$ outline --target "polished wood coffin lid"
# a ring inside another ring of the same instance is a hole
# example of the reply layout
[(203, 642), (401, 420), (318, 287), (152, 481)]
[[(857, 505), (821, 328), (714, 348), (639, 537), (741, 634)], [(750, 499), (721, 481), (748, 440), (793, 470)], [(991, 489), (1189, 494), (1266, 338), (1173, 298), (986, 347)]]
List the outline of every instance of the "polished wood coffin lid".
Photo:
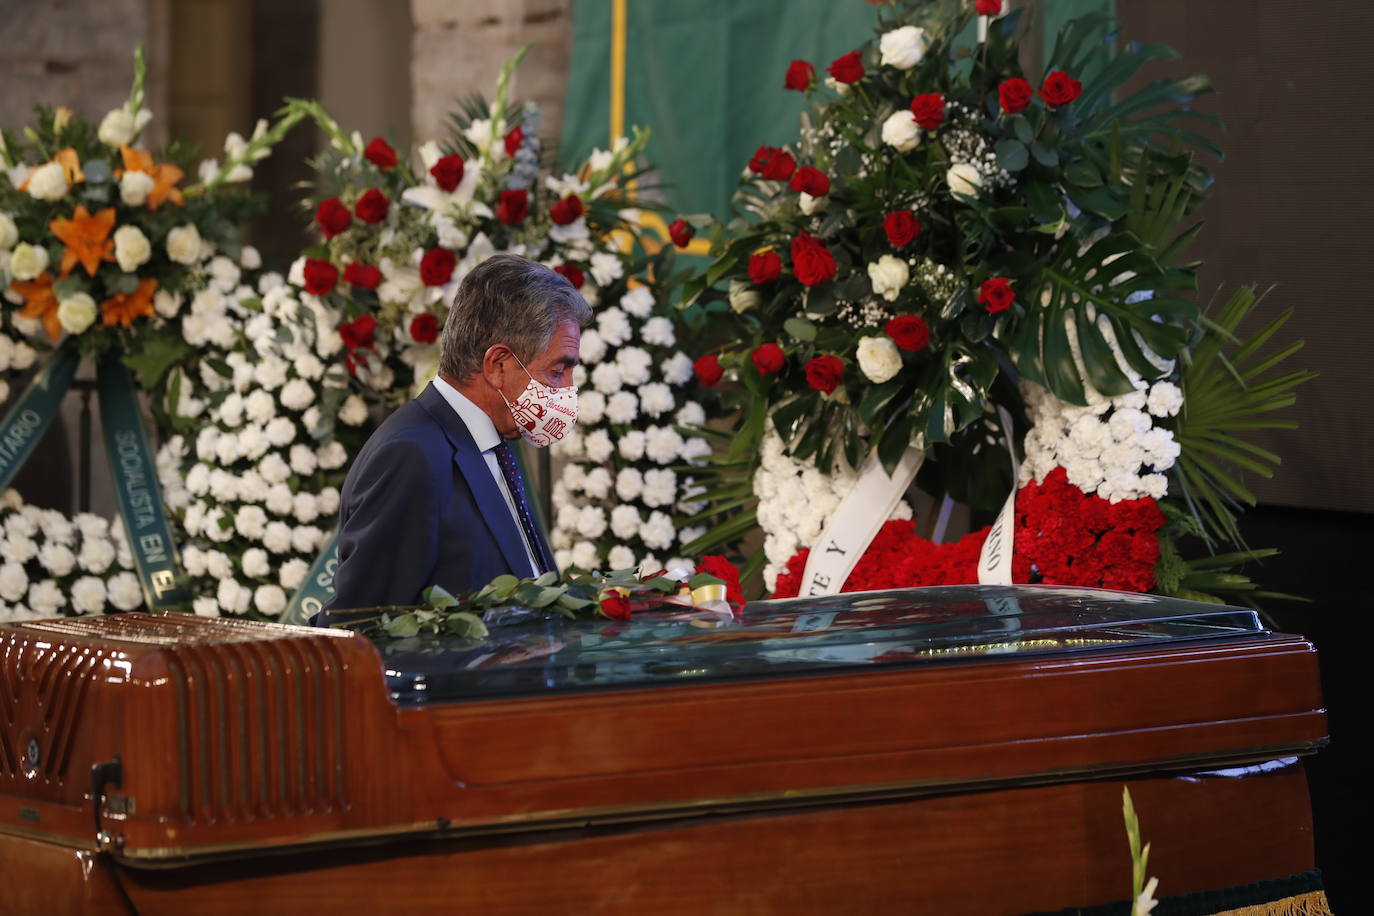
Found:
[[(452, 703), (401, 709), (388, 696), (380, 658), (367, 638), (340, 632), (233, 620), (130, 614), (0, 625), (0, 830), (89, 849), (104, 844), (128, 864), (170, 864), (253, 849), (370, 840), (393, 835), (501, 831), (871, 798), (908, 797), (1115, 775), (1226, 766), (1313, 752), (1327, 738), (1314, 649), (1300, 637), (1270, 634), (1068, 656), (1006, 657), (904, 668)], [(91, 767), (119, 756), (122, 785), (107, 787), (98, 822), (92, 803)]]

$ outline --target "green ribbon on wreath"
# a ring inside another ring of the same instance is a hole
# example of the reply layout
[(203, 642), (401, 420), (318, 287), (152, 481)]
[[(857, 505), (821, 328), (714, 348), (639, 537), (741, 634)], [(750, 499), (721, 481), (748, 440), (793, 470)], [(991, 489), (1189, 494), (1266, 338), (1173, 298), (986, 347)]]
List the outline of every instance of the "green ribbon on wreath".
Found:
[(163, 504), (155, 465), (141, 420), (136, 389), (131, 374), (117, 356), (108, 353), (98, 363), (98, 389), (104, 438), (121, 513), (147, 605), (153, 611), (187, 606), (190, 599)]
[(66, 394), (72, 384), (80, 359), (75, 346), (70, 342), (55, 353), (52, 359), (36, 373), (29, 385), (0, 422), (0, 491), (4, 490), (23, 466), (55, 417)]
[(282, 623), (300, 625), (308, 624), (310, 618), (321, 610), (333, 596), (335, 591), (333, 582), (338, 565), (338, 532), (336, 528), (325, 540), (303, 583), (298, 589), (280, 618)]

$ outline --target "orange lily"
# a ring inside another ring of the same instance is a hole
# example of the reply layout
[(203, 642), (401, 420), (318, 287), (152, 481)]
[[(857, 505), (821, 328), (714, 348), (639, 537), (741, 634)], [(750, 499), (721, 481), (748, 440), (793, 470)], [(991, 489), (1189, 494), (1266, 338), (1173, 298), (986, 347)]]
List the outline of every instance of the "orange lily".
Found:
[(184, 171), (178, 167), (169, 163), (155, 164), (151, 152), (138, 150), (123, 145), (120, 150), (125, 169), (115, 172), (116, 177), (120, 177), (123, 171), (137, 171), (147, 173), (156, 182), (146, 198), (149, 209), (156, 210), (164, 200), (170, 200), (178, 206), (184, 205), (184, 198), (181, 190), (174, 186), (184, 177)]
[(154, 315), (153, 295), (159, 283), (153, 278), (148, 278), (141, 281), (137, 290), (131, 294), (117, 294), (101, 303), (103, 325), (108, 327), (118, 323), (126, 328), (130, 326), (135, 318)]
[[(80, 166), (79, 156), (74, 148), (69, 147), (61, 150), (53, 156), (52, 161), (61, 165), (69, 185), (74, 185), (85, 180), (84, 174)], [(38, 167), (34, 167), (19, 188), (20, 191), (28, 189), (29, 179)]]
[(79, 263), (94, 277), (102, 260), (114, 261), (114, 242), (109, 236), (114, 227), (116, 217), (114, 208), (110, 207), (91, 215), (83, 205), (78, 205), (71, 219), (56, 219), (50, 222), (49, 227), (53, 234), (67, 245), (60, 266), (60, 276), (68, 276), (75, 264)]
[(60, 337), (62, 330), (58, 315), (59, 303), (52, 290), (53, 277), (46, 271), (33, 280), (21, 282), (13, 282), (10, 287), (25, 298), (26, 304), (20, 314), (26, 318), (39, 318), (54, 342)]

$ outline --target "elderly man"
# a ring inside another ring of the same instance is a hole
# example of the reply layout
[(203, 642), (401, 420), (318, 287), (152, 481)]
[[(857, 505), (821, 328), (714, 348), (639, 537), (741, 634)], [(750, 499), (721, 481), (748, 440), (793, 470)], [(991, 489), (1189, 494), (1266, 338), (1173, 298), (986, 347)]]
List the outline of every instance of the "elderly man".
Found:
[(454, 594), (477, 589), (502, 573), (526, 577), (555, 568), (551, 551), (530, 510), (520, 474), (507, 440), (521, 437), (541, 448), (563, 437), (576, 421), (577, 393), (571, 378), (578, 362), (581, 331), (591, 320), (591, 311), (576, 289), (559, 274), (525, 258), (497, 254), (473, 269), (460, 284), (441, 336), (439, 375), (413, 400), (402, 406), (378, 428), (357, 456), (343, 487), (340, 515), (339, 562), (330, 610), (417, 603), (424, 588), (437, 584)]

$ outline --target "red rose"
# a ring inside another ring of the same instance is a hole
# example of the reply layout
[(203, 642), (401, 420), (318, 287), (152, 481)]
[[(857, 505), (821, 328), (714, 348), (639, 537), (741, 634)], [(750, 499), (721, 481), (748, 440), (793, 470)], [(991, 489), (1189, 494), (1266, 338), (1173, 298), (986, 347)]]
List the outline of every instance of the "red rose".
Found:
[(306, 290), (310, 293), (318, 296), (328, 294), (335, 286), (338, 279), (338, 269), (328, 260), (311, 258), (306, 260), (304, 268), (304, 277)]
[(793, 60), (787, 68), (784, 85), (784, 89), (803, 91), (809, 89), (815, 74), (814, 68), (810, 63), (803, 60)]
[(793, 272), (802, 284), (814, 287), (832, 278), (836, 272), (836, 264), (833, 256), (820, 240), (803, 231), (791, 243), (791, 253)]
[(378, 287), (382, 279), (382, 274), (378, 267), (357, 262), (351, 262), (345, 268), (343, 275), (344, 282), (356, 287), (372, 290)]
[(352, 217), (350, 212), (336, 196), (320, 202), (317, 208), (315, 218), (323, 234), (327, 239), (331, 239), (348, 228), (352, 221)]
[(929, 330), (925, 321), (917, 315), (901, 315), (891, 319), (884, 325), (884, 331), (894, 342), (899, 348), (909, 351), (917, 351), (926, 346), (929, 340)]
[(670, 237), (674, 245), (679, 248), (686, 248), (692, 239), (694, 234), (693, 228), (682, 219), (676, 219), (668, 227)]
[(916, 96), (911, 102), (910, 109), (919, 126), (925, 130), (937, 130), (945, 118), (945, 101), (942, 95), (938, 93), (927, 93)]
[(911, 210), (901, 210), (888, 213), (883, 222), (883, 228), (891, 245), (896, 249), (900, 249), (911, 243), (920, 233), (922, 226)]
[(775, 343), (764, 343), (750, 353), (750, 360), (761, 375), (766, 376), (780, 371), (785, 364), (785, 355), (781, 347)]
[(557, 225), (568, 225), (574, 222), (584, 214), (584, 206), (578, 195), (571, 194), (555, 202), (550, 209), (550, 218)]
[(748, 266), (748, 274), (755, 284), (762, 285), (774, 281), (780, 276), (782, 265), (781, 257), (776, 253), (770, 250), (756, 253), (751, 255)]
[(582, 270), (574, 264), (564, 263), (553, 268), (554, 271), (567, 279), (575, 289), (581, 289), (585, 282), (585, 278)]
[(364, 156), (381, 170), (386, 171), (397, 166), (397, 155), (384, 139), (379, 136), (373, 139), (364, 150)]
[(796, 166), (795, 161), (791, 155), (784, 150), (778, 150), (768, 161), (762, 173), (762, 177), (767, 180), (786, 181), (792, 176)]
[(623, 621), (630, 620), (632, 615), (631, 605), (627, 596), (615, 591), (608, 591), (599, 599), (599, 607), (604, 616), (611, 619)]
[(496, 210), (496, 216), (502, 223), (513, 225), (523, 221), (528, 211), (528, 199), (527, 192), (521, 188), (517, 190), (505, 190), (500, 193)]
[(694, 361), (694, 369), (702, 384), (708, 387), (714, 387), (722, 378), (724, 372), (716, 355), (708, 355), (700, 357)]
[(1024, 78), (1016, 77), (1007, 80), (1000, 84), (998, 92), (1000, 106), (1005, 113), (1014, 114), (1024, 110), (1029, 104), (1033, 94), (1030, 84)]
[(709, 555), (701, 558), (696, 567), (697, 572), (713, 576), (724, 581), (726, 588), (726, 599), (729, 603), (741, 605), (745, 603), (741, 587), (739, 570), (722, 556), (716, 555)]
[(421, 261), (419, 270), (422, 281), (426, 286), (442, 286), (449, 281), (456, 266), (456, 257), (453, 252), (445, 248), (438, 247), (428, 250), (424, 255)]
[(750, 171), (761, 175), (764, 171), (772, 157), (782, 151), (779, 148), (761, 145), (750, 159), (749, 166)]
[(524, 134), (521, 126), (516, 126), (504, 137), (504, 148), (507, 156), (514, 157), (524, 140)]
[(789, 186), (792, 190), (808, 194), (814, 197), (820, 197), (826, 195), (830, 188), (830, 180), (826, 174), (812, 167), (804, 167), (797, 170), (790, 181)]
[(389, 200), (380, 190), (373, 188), (365, 192), (359, 199), (354, 208), (354, 212), (358, 218), (365, 223), (372, 224), (377, 224), (386, 218), (389, 208)]
[(853, 51), (835, 60), (827, 69), (830, 75), (838, 82), (846, 84), (851, 84), (856, 82), (864, 76), (864, 71), (859, 52)]
[(1001, 14), (1002, 10), (1002, 0), (975, 0), (975, 10), (979, 15), (986, 16), (996, 16)]
[(843, 363), (835, 356), (826, 354), (812, 358), (805, 364), (805, 372), (808, 384), (811, 388), (828, 394), (834, 391), (842, 379), (844, 368)]
[(1081, 83), (1062, 71), (1053, 71), (1046, 77), (1039, 94), (1046, 103), (1054, 107), (1058, 107), (1069, 104), (1081, 94), (1082, 88)]
[(996, 313), (1007, 310), (1015, 300), (1015, 294), (1008, 279), (1003, 277), (992, 277), (981, 284), (978, 300), (979, 304), (984, 305), (989, 313)]
[(371, 314), (364, 314), (351, 321), (342, 323), (339, 327), (339, 334), (346, 347), (351, 350), (365, 348), (372, 346), (377, 322), (375, 317)]
[(431, 167), (430, 172), (439, 188), (446, 192), (452, 192), (461, 183), (465, 169), (464, 161), (460, 155), (451, 154), (442, 157)]
[(410, 334), (417, 343), (424, 344), (434, 343), (438, 336), (438, 320), (434, 314), (426, 312), (415, 316), (410, 323)]

